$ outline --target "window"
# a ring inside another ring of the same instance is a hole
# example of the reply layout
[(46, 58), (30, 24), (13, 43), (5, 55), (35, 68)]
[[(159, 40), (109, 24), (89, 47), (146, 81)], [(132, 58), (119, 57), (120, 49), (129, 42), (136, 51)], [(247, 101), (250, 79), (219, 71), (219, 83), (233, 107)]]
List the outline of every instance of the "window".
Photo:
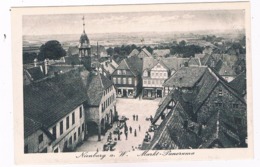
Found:
[(126, 70), (122, 70), (122, 72), (125, 76), (126, 74)]
[(67, 116), (66, 119), (66, 129), (69, 129), (69, 116)]
[(148, 84), (151, 84), (151, 82), (152, 81), (148, 80)]
[(42, 141), (43, 143), (43, 134), (42, 134), (38, 136), (38, 139), (39, 145)]
[(144, 80), (144, 84), (147, 84), (147, 80)]
[(82, 133), (84, 130), (84, 122), (82, 125)]
[(158, 73), (156, 73), (156, 76), (158, 76)]
[(74, 141), (76, 141), (76, 136), (77, 138), (76, 133), (76, 131), (74, 134)]
[(55, 139), (56, 139), (56, 127), (55, 125), (52, 129), (52, 133)]
[(148, 75), (147, 71), (144, 71), (143, 74), (144, 78), (145, 77)]
[(163, 73), (164, 76), (166, 76), (166, 73)]
[(75, 113), (73, 111), (72, 116), (72, 125), (76, 124), (75, 123)]
[(72, 145), (72, 135), (69, 139), (69, 144)]
[(223, 104), (219, 102), (218, 102), (214, 104), (216, 105), (214, 106), (218, 107), (222, 107)]
[(223, 96), (223, 94), (222, 89), (219, 89), (218, 96)]
[(80, 107), (80, 118), (82, 118), (82, 108), (84, 107)]
[(123, 84), (126, 84), (126, 78), (123, 78)]
[(117, 70), (117, 74), (120, 75), (121, 75), (121, 70)]
[(151, 74), (150, 73), (152, 72), (148, 71), (148, 76), (149, 78)]
[(162, 73), (159, 73), (160, 76), (162, 76)]
[(132, 78), (128, 78), (128, 84), (132, 84)]
[(60, 135), (64, 134), (63, 133), (63, 121), (61, 121), (60, 124)]
[(117, 82), (119, 83), (117, 84), (121, 84), (121, 78), (118, 78)]
[(152, 84), (154, 84), (154, 80), (152, 80)]
[(79, 126), (78, 131), (78, 136), (80, 136), (80, 135), (81, 130)]
[(231, 106), (233, 106), (233, 108), (238, 108), (239, 105), (235, 103)]
[(116, 78), (113, 78), (113, 81), (115, 85), (117, 83)]
[(28, 145), (25, 145), (24, 148), (24, 153), (28, 153)]
[(152, 71), (151, 75), (154, 76), (154, 73)]

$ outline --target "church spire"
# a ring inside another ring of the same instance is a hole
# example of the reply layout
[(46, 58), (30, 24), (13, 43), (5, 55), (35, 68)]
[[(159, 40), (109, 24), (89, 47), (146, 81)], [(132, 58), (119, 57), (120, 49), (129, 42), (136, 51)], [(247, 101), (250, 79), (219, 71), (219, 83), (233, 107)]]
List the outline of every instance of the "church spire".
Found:
[(85, 19), (83, 15), (82, 19), (83, 21), (83, 31), (85, 34)]

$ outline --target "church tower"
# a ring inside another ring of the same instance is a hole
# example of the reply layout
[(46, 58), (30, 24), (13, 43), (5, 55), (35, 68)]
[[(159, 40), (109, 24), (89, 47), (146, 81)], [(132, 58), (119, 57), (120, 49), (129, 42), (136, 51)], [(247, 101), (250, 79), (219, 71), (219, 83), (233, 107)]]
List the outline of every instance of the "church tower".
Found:
[(89, 39), (85, 31), (85, 24), (84, 15), (82, 19), (83, 21), (83, 32), (80, 37), (79, 44), (79, 56), (82, 62), (86, 69), (90, 71), (91, 69), (91, 48)]

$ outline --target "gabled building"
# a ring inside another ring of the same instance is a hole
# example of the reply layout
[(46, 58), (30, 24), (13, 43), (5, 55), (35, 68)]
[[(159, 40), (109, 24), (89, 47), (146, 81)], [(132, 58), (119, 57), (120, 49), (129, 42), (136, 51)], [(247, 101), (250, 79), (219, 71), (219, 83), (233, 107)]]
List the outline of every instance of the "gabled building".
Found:
[(215, 67), (216, 68), (213, 68), (220, 75), (228, 82), (232, 81), (236, 76), (236, 74), (234, 70), (234, 69), (221, 60), (219, 60)]
[(207, 67), (205, 66), (194, 66), (190, 67), (183, 67), (181, 68), (168, 79), (163, 83), (163, 91), (166, 96), (171, 90), (178, 88), (186, 89), (188, 91), (194, 88), (194, 87), (199, 81), (203, 75), (206, 70)]
[(153, 50), (152, 56), (157, 57), (165, 57), (170, 55), (170, 49), (155, 49), (157, 50)]
[(139, 58), (134, 56), (123, 60), (121, 62), (118, 66), (116, 70), (113, 72), (111, 77), (114, 84), (116, 88), (116, 91), (117, 97), (126, 97), (133, 98), (137, 96), (141, 92), (142, 84), (141, 76), (142, 70), (142, 62)]
[(139, 53), (140, 52), (136, 49), (133, 49), (129, 55), (128, 54), (128, 58), (129, 58), (133, 56), (137, 56)]
[(101, 62), (100, 63), (99, 71), (105, 76), (111, 80), (111, 76), (114, 71), (115, 71), (118, 66), (118, 65), (112, 58), (112, 57), (109, 58)]
[(149, 51), (148, 52), (146, 48), (144, 48), (139, 52), (140, 53), (136, 56), (141, 59), (141, 60), (146, 57), (152, 57), (151, 53)]
[(163, 85), (166, 80), (177, 71), (183, 67), (186, 66), (196, 67), (201, 65), (200, 64), (199, 59), (195, 58), (187, 58), (189, 59), (183, 58), (174, 58), (170, 57), (172, 58), (153, 59), (155, 58), (144, 58), (143, 61), (143, 74), (142, 78), (143, 82), (143, 98), (153, 98), (162, 97), (170, 91), (172, 87), (172, 85), (168, 86), (164, 91), (163, 86)]
[(116, 105), (116, 91), (113, 82), (97, 71), (93, 71), (88, 74), (81, 73), (81, 76), (84, 84), (87, 88), (87, 90), (83, 93), (86, 93), (88, 98), (85, 107), (85, 112), (86, 117), (85, 119), (87, 126), (87, 130), (89, 134), (89, 136), (96, 134), (98, 135), (98, 139), (100, 142), (101, 138), (101, 134), (105, 134), (105, 133), (112, 125), (112, 124), (117, 116)]
[(25, 152), (64, 152), (72, 150), (76, 147), (76, 145), (84, 140), (85, 134), (85, 115), (83, 105), (87, 100), (84, 87), (78, 71), (74, 70), (69, 72), (51, 77), (38, 82), (35, 82), (29, 85), (24, 86), (24, 133), (25, 141), (24, 139)]
[(143, 59), (143, 76), (142, 74), (143, 87), (142, 94), (143, 98), (147, 98), (151, 99), (159, 97), (163, 97), (163, 89), (162, 85), (167, 78), (173, 73), (176, 71), (172, 69), (170, 69), (166, 66), (162, 60), (158, 59), (150, 58), (151, 57), (147, 57)]
[[(184, 149), (195, 148), (223, 148), (246, 147), (247, 131), (247, 106), (245, 101), (242, 96), (227, 83), (220, 75), (207, 67), (203, 74), (198, 81), (193, 85), (191, 89), (187, 91), (186, 87), (177, 87), (168, 94), (160, 104), (153, 119), (152, 123), (159, 125), (159, 130), (154, 131), (154, 136), (150, 142), (155, 144), (144, 143), (145, 149), (152, 149), (156, 148), (169, 149), (186, 148)], [(176, 110), (177, 106), (181, 116), (173, 115), (178, 113)], [(171, 122), (169, 117), (172, 117)], [(162, 129), (168, 129), (166, 131)]]

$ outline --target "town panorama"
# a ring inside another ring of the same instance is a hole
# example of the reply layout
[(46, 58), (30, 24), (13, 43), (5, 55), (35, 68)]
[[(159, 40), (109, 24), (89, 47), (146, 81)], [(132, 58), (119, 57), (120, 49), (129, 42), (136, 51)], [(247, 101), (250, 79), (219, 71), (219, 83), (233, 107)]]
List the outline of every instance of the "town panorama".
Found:
[[(96, 16), (99, 21), (96, 26), (92, 15), (84, 14), (73, 17), (65, 16), (48, 16), (49, 33), (39, 33), (44, 25), (34, 24), (37, 19), (44, 21), (47, 16), (24, 16), (23, 53), (24, 137), (24, 153), (47, 153), (97, 151), (121, 151), (154, 150), (229, 148), (240, 148), (247, 147), (247, 104), (246, 73), (246, 43), (245, 28), (239, 24), (235, 30), (230, 28), (229, 22), (243, 22), (243, 11), (232, 11), (201, 12), (187, 13), (146, 13)], [(68, 34), (68, 28), (71, 24), (75, 24)], [(56, 25), (62, 24), (63, 28), (55, 29)], [(123, 23), (129, 27), (125, 31)], [(56, 17), (60, 22), (52, 21)], [(182, 29), (178, 24), (184, 24)]]

